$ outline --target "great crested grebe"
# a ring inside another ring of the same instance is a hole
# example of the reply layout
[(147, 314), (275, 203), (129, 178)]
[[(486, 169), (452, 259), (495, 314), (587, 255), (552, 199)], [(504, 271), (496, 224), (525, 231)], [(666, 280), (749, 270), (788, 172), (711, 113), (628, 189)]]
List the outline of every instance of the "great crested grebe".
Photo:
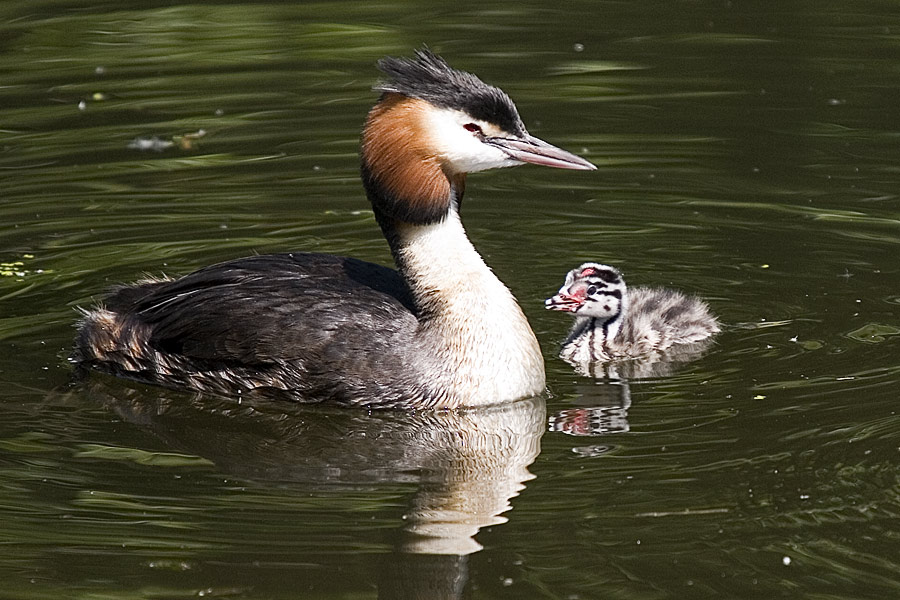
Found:
[(630, 358), (643, 358), (654, 355), (661, 355), (674, 347), (702, 342), (721, 330), (717, 321), (703, 301), (675, 290), (660, 288), (633, 288), (628, 290), (620, 272), (611, 266), (588, 262), (568, 272), (564, 284), (555, 295), (544, 302), (547, 309), (572, 313), (576, 320), (560, 352), (560, 357), (569, 362), (578, 365)]
[(527, 163), (567, 169), (595, 170), (591, 163), (534, 137), (527, 132), (510, 97), (471, 74), (453, 69), (441, 58), (424, 48), (413, 58), (383, 58), (377, 65), (388, 78), (374, 88), (382, 94), (368, 115), (361, 138), (361, 179), (399, 270), (348, 258), (322, 254), (292, 253), (249, 257), (210, 266), (178, 279), (145, 281), (115, 289), (101, 306), (84, 314), (72, 359), (77, 365), (147, 382), (230, 395), (252, 393), (367, 407), (452, 407), (485, 405), (540, 394), (546, 383), (539, 345), (515, 298), (486, 265), (465, 234), (459, 215), (466, 173)]

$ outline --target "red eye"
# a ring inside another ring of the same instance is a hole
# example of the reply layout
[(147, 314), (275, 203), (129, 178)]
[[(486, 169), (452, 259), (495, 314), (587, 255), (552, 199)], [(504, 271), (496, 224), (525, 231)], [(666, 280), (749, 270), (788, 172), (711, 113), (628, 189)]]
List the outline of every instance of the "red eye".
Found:
[(480, 135), (484, 135), (480, 126), (474, 123), (468, 123), (463, 126), (469, 132)]

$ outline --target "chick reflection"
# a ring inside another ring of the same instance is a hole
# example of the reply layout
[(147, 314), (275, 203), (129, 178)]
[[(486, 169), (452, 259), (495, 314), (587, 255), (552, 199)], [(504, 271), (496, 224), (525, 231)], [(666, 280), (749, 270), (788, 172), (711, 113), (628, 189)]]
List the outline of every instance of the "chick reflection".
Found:
[(577, 386), (578, 396), (575, 407), (560, 410), (549, 418), (549, 430), (576, 436), (595, 436), (628, 432), (630, 428), (628, 421), (628, 410), (631, 405), (631, 396), (629, 384), (625, 381), (611, 381)]
[[(186, 399), (183, 394), (166, 397), (166, 393), (93, 380), (88, 391), (127, 421), (152, 431), (175, 449), (209, 459), (223, 472), (252, 481), (298, 483), (317, 489), (363, 484), (417, 483), (396, 542), (397, 552), (420, 554), (464, 556), (482, 548), (472, 537), (484, 526), (503, 523), (511, 500), (533, 476), (526, 470), (540, 452), (540, 438), (546, 423), (544, 400), (532, 399), (480, 409), (417, 412), (366, 412), (262, 402), (251, 403), (212, 398)], [(463, 566), (466, 561), (450, 561)]]

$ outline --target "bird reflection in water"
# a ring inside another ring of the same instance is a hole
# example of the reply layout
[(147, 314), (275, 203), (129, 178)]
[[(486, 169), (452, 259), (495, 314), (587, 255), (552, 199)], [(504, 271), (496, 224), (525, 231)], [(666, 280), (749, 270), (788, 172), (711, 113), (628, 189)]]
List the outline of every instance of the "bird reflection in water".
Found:
[(279, 403), (249, 403), (204, 396), (188, 403), (184, 396), (95, 377), (85, 384), (87, 392), (125, 420), (153, 433), (174, 451), (204, 457), (227, 475), (263, 484), (276, 484), (320, 491), (388, 487), (394, 484), (414, 484), (400, 528), (392, 535), (394, 550), (381, 571), (380, 598), (462, 598), (468, 578), (468, 556), (483, 547), (473, 538), (484, 527), (505, 523), (511, 501), (533, 477), (527, 469), (540, 452), (540, 438), (547, 424), (544, 399), (536, 398), (477, 409), (415, 412), (331, 410)]
[(549, 417), (549, 430), (576, 436), (597, 436), (629, 432), (628, 411), (631, 405), (631, 397), (629, 385), (626, 381), (605, 381), (592, 384), (578, 386), (578, 406), (561, 410)]
[[(560, 410), (549, 417), (549, 430), (577, 437), (599, 437), (628, 432), (630, 428), (628, 420), (628, 411), (631, 405), (631, 392), (627, 380), (602, 380), (576, 386), (577, 398), (574, 402), (575, 406)], [(582, 458), (592, 458), (604, 455), (613, 450), (614, 446), (605, 443), (573, 446), (572, 452)]]
[[(670, 377), (677, 369), (700, 357), (710, 345), (708, 339), (698, 343), (681, 345), (663, 354), (655, 354), (645, 357), (605, 362), (571, 363), (578, 374), (593, 379), (576, 385), (574, 406), (557, 411), (549, 417), (549, 430), (573, 436), (601, 436), (630, 432), (628, 413), (632, 403), (630, 383)], [(592, 457), (609, 452), (612, 448), (608, 446), (573, 447), (573, 451), (580, 456)]]

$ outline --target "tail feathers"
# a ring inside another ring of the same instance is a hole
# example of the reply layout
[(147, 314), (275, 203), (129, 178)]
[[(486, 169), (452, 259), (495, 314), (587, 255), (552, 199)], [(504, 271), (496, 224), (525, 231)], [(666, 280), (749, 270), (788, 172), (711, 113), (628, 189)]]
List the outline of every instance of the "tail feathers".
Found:
[[(72, 362), (108, 371), (141, 371), (148, 367), (142, 358), (147, 354), (150, 331), (146, 325), (135, 319), (131, 319), (105, 308), (99, 308), (85, 312), (85, 316), (79, 326), (74, 352), (71, 358)], [(115, 365), (119, 368), (102, 368), (102, 365)]]

